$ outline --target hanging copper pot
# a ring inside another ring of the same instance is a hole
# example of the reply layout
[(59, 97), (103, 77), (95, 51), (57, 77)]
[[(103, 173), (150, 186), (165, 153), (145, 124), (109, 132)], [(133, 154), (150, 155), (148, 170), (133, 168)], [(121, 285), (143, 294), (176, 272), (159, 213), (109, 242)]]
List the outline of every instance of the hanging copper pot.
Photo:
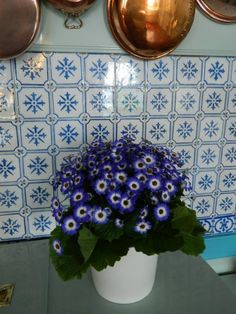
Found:
[(107, 8), (108, 20), (113, 36), (123, 49), (137, 57), (145, 59), (155, 59), (163, 56), (174, 50), (177, 46), (185, 37), (189, 31), (193, 22), (195, 10), (195, 0), (136, 0), (107, 0)]
[(91, 7), (96, 0), (46, 0), (50, 3), (57, 9), (61, 10), (66, 16), (66, 19), (64, 24), (66, 28), (71, 29), (78, 29), (82, 27), (83, 23), (80, 17), (85, 11)]

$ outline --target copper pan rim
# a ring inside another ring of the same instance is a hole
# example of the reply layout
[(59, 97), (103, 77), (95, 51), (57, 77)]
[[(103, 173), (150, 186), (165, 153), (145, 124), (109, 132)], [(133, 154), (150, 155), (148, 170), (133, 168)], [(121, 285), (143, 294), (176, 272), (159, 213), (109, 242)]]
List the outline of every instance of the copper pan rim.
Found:
[(114, 3), (119, 0), (107, 0), (107, 17), (109, 26), (112, 34), (117, 43), (127, 52), (137, 58), (141, 59), (150, 60), (154, 60), (165, 56), (169, 54), (175, 50), (186, 37), (188, 34), (192, 26), (194, 19), (195, 14), (196, 2), (195, 0), (189, 0), (189, 4), (190, 2), (192, 7), (191, 10), (191, 14), (188, 21), (188, 25), (185, 28), (180, 40), (172, 47), (168, 49), (162, 50), (164, 51), (158, 50), (154, 50), (147, 53), (142, 50), (140, 50), (135, 47), (133, 47), (122, 40), (116, 25), (114, 15)]
[(199, 8), (205, 15), (209, 17), (213, 20), (223, 23), (236, 23), (236, 16), (228, 16), (220, 13), (214, 10), (208, 5), (206, 3), (204, 0), (196, 0)]
[[(0, 35), (0, 60), (7, 60), (12, 58), (16, 58), (28, 50), (33, 44), (35, 40), (39, 34), (39, 30), (41, 25), (41, 0), (32, 0), (26, 2), (26, 12), (30, 13), (29, 15), (31, 15), (27, 21), (27, 14), (28, 13), (16, 17), (13, 9), (13, 16), (6, 16), (6, 19), (1, 19), (0, 26), (3, 30)], [(9, 0), (9, 12), (11, 12), (10, 4), (16, 3), (21, 6), (22, 9), (21, 14), (24, 10), (23, 2), (17, 3), (17, 0)], [(10, 20), (11, 20), (13, 27), (16, 20), (16, 29), (11, 28), (8, 33), (6, 30)], [(13, 36), (7, 36), (10, 38), (5, 38), (7, 33)], [(4, 45), (4, 44), (7, 40), (8, 45)], [(6, 32), (4, 35), (4, 31)]]

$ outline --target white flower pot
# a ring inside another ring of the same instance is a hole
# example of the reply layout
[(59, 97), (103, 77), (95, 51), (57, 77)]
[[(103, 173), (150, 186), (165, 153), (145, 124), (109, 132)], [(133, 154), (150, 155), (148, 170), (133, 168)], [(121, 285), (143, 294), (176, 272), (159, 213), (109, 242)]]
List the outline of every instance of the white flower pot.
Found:
[(146, 297), (151, 291), (155, 282), (157, 262), (158, 256), (156, 255), (148, 256), (140, 252), (136, 252), (135, 248), (130, 248), (127, 255), (121, 258), (121, 260), (115, 263), (113, 267), (108, 266), (107, 268), (99, 272), (92, 268), (91, 267), (92, 278), (96, 289), (99, 295), (108, 300), (115, 303), (126, 304), (136, 302)]

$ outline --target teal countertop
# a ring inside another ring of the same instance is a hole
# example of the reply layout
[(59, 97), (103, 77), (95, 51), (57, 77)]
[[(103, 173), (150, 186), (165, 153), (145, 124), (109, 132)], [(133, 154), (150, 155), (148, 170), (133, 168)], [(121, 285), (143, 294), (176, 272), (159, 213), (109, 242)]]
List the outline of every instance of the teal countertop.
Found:
[(0, 312), (6, 314), (97, 314), (101, 313), (106, 314), (181, 314), (236, 314), (236, 299), (234, 294), (223, 281), (221, 277), (217, 275), (201, 257), (191, 257), (178, 252), (161, 254), (158, 261), (158, 267), (156, 280), (154, 288), (150, 295), (141, 301), (130, 305), (118, 305), (105, 300), (100, 297), (93, 286), (89, 272), (80, 280), (65, 282), (61, 281), (50, 262), (48, 252), (48, 240), (39, 240), (35, 241), (14, 243), (9, 244), (5, 243), (0, 245), (0, 285), (14, 282), (15, 286), (11, 306), (0, 308)]

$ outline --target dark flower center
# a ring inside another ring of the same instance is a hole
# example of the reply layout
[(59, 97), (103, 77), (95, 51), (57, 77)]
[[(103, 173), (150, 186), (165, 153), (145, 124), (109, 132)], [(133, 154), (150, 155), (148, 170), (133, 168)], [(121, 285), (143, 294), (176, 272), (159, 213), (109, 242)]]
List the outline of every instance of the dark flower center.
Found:
[(104, 216), (104, 214), (100, 212), (98, 215), (99, 218), (103, 218)]
[(83, 209), (81, 209), (80, 212), (81, 215), (84, 215), (85, 214), (85, 210)]
[(76, 200), (79, 200), (83, 197), (79, 194), (77, 195), (76, 196)]
[(140, 228), (143, 229), (145, 229), (145, 224), (140, 224)]
[(58, 249), (59, 251), (60, 247), (59, 244), (57, 244), (55, 245), (56, 249)]
[(161, 216), (164, 212), (164, 210), (163, 209), (159, 209), (159, 213)]
[(126, 200), (122, 203), (126, 206), (130, 205), (129, 204), (128, 200)]
[(99, 187), (102, 189), (106, 188), (105, 187), (105, 184), (104, 183), (100, 183)]
[(72, 222), (69, 223), (69, 228), (73, 228), (74, 227), (74, 223)]

